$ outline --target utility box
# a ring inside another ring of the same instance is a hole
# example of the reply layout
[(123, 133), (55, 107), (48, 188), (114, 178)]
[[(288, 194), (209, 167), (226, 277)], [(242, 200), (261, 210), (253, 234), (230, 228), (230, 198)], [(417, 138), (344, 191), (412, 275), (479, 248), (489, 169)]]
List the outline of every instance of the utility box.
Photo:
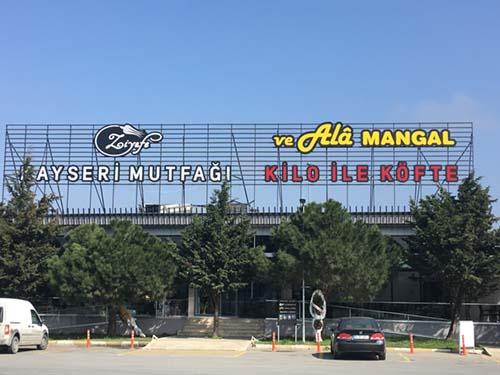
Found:
[(458, 340), (460, 350), (458, 351), (462, 352), (464, 345), (468, 349), (474, 349), (475, 345), (474, 325), (473, 321), (459, 321)]

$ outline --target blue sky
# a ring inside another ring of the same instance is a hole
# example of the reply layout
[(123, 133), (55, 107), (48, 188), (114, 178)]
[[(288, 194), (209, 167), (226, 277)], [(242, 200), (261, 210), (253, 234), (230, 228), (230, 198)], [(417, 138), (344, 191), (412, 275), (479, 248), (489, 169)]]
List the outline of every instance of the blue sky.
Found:
[[(311, 122), (328, 120), (349, 122), (406, 121), (473, 121), (475, 125), (475, 166), (496, 199), (500, 196), (500, 175), (498, 171), (500, 131), (500, 22), (500, 1), (301, 1), (18, 1), (1, 0), (0, 5), (0, 126), (10, 123), (99, 123), (122, 122), (156, 123), (225, 122)], [(500, 214), (498, 203), (494, 212)]]

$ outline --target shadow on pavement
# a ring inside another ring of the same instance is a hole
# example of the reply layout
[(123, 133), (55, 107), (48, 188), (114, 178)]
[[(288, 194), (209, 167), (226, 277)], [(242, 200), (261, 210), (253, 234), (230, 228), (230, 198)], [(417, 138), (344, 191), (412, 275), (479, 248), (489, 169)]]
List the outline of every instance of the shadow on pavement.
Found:
[(38, 351), (35, 347), (31, 348), (27, 348), (23, 347), (24, 348), (19, 348), (19, 350), (17, 354), (12, 354), (8, 353), (7, 349), (3, 348), (0, 348), (0, 355), (13, 356), (21, 354), (25, 352), (29, 352)]
[(334, 359), (332, 354), (329, 352), (325, 352), (321, 353), (313, 353), (312, 356), (317, 359), (325, 360), (342, 361), (369, 361), (378, 360), (378, 358), (376, 354), (370, 353), (363, 353), (343, 354), (340, 358), (336, 359)]

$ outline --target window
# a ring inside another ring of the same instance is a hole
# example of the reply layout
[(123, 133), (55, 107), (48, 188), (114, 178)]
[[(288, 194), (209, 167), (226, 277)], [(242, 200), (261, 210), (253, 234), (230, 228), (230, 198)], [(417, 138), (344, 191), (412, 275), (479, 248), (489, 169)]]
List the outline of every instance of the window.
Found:
[(0, 323), (4, 322), (3, 321), (3, 307), (0, 307)]
[(354, 319), (349, 319), (341, 321), (338, 327), (342, 330), (363, 329), (371, 329), (375, 330), (379, 329), (377, 322), (375, 320), (367, 319), (362, 319), (352, 318)]
[(31, 311), (31, 316), (32, 324), (42, 325), (40, 324), (42, 324), (40, 319), (37, 314), (36, 311), (32, 310)]

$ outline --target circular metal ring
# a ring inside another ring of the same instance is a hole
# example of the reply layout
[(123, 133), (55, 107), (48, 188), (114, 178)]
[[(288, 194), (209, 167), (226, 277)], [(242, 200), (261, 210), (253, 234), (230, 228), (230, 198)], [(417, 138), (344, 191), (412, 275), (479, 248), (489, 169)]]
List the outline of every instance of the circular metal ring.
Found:
[[(309, 307), (310, 313), (313, 318), (313, 319), (322, 320), (326, 317), (326, 301), (324, 296), (321, 290), (317, 289), (313, 293), (311, 297)], [(318, 301), (319, 298), (319, 303)]]

